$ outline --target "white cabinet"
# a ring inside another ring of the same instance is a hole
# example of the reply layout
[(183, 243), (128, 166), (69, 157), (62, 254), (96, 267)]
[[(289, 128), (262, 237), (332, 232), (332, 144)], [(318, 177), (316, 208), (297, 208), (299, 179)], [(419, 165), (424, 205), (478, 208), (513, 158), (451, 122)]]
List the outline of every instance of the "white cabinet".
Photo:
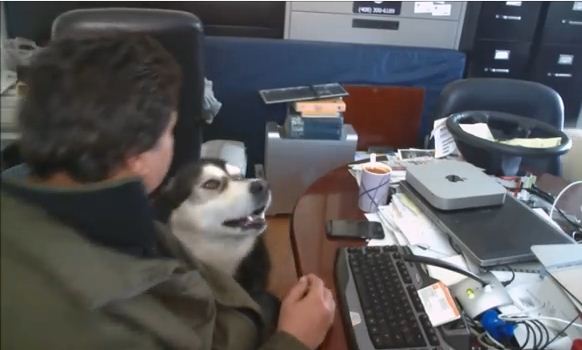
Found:
[[(393, 45), (458, 49), (466, 6), (466, 2), (414, 2), (410, 1), (398, 2), (389, 2), (390, 6), (396, 4), (398, 14), (372, 14), (382, 11), (382, 5), (373, 6), (379, 2), (304, 2), (295, 1), (286, 3), (285, 39), (291, 39)], [(371, 7), (362, 7), (364, 3), (371, 3)]]

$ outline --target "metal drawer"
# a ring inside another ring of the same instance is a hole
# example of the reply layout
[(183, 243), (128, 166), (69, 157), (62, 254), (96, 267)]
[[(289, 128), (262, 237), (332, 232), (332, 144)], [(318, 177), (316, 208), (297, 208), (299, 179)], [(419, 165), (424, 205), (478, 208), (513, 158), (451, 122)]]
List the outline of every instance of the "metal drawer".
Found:
[(418, 19), (395, 17), (374, 17), (362, 15), (317, 13), (309, 12), (293, 12), (290, 14), (293, 25), (289, 28), (289, 39), (359, 43), (444, 48), (455, 48), (458, 35), (458, 26), (456, 22), (450, 21)]

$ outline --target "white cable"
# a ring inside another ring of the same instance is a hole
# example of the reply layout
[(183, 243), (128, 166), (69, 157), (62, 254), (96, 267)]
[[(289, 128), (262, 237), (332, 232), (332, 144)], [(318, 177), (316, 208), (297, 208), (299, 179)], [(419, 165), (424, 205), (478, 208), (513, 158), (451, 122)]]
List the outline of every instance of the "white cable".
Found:
[(489, 340), (490, 341), (496, 346), (502, 348), (500, 349), (505, 349), (506, 347), (491, 336), (491, 335), (487, 330), (485, 333)]
[(553, 221), (553, 213), (559, 200), (561, 197), (567, 190), (575, 185), (580, 184), (582, 184), (582, 180), (580, 181), (576, 181), (571, 183), (562, 189), (559, 193), (555, 199), (553, 204), (552, 205), (549, 215), (549, 216)]
[[(501, 315), (500, 314), (499, 319), (507, 321), (513, 321), (520, 320), (518, 321), (537, 320), (546, 320), (553, 321), (565, 324), (568, 324), (572, 321), (569, 321), (562, 319), (554, 317), (544, 316), (532, 316), (522, 315), (524, 316), (516, 315)], [(574, 327), (581, 328), (582, 330), (582, 324), (576, 323), (572, 323), (571, 327), (572, 326)]]

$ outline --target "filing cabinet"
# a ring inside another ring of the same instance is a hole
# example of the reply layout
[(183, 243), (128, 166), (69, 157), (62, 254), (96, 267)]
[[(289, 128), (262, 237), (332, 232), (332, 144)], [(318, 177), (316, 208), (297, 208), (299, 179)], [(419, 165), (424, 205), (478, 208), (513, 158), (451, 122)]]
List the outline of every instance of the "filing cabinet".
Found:
[(292, 1), (286, 3), (286, 14), (285, 39), (292, 39), (340, 42), (445, 48), (456, 49), (459, 43), (466, 6), (466, 2), (454, 2), (450, 1), (436, 2), (427, 2), (401, 1), (384, 2), (364, 1), (360, 2), (344, 1)]
[(542, 3), (534, 1), (533, 2), (511, 1), (495, 1), (484, 4), (479, 16), (479, 25), (477, 31), (477, 37), (480, 39), (491, 39), (507, 41), (514, 41), (531, 42), (534, 36), (536, 27), (539, 18)]
[(578, 116), (582, 100), (582, 1), (559, 1), (555, 2), (539, 1), (526, 2), (512, 1), (471, 3), (468, 9), (464, 27), (469, 29), (463, 33), (463, 48), (467, 54), (467, 68), (466, 72), (468, 77), (501, 77), (522, 79), (540, 82), (556, 90), (564, 100), (566, 125), (572, 126)]
[(541, 46), (534, 60), (531, 77), (531, 79), (551, 87), (559, 93), (564, 101), (565, 113), (568, 119), (575, 119), (582, 103), (582, 46), (546, 44)]
[(557, 1), (549, 4), (545, 23), (542, 35), (542, 42), (547, 43), (555, 43), (571, 45), (582, 45), (582, 1), (565, 2)]
[(484, 40), (479, 40), (475, 46), (475, 48), (469, 55), (470, 64), (469, 65), (469, 75), (483, 77), (514, 78), (519, 78), (524, 79), (527, 75), (527, 66), (531, 45), (527, 42), (515, 42)]

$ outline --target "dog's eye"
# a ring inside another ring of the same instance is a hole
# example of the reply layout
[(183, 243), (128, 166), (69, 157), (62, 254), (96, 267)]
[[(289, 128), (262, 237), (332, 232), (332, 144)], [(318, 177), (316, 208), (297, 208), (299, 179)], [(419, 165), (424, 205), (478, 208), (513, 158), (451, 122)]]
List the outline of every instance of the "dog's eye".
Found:
[(206, 189), (214, 190), (219, 188), (221, 184), (221, 182), (217, 180), (208, 180), (201, 186)]

